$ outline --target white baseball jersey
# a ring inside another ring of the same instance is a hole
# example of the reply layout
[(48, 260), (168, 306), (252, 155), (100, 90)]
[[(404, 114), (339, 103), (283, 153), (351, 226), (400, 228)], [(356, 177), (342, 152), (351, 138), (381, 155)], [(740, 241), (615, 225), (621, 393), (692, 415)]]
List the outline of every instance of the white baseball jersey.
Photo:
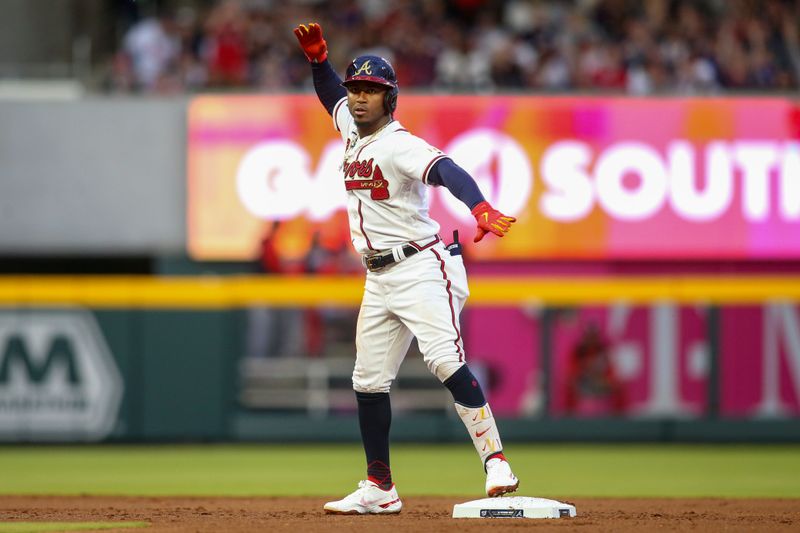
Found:
[(447, 156), (441, 151), (405, 130), (399, 122), (393, 121), (371, 135), (360, 138), (344, 97), (337, 103), (332, 113), (334, 125), (346, 144), (342, 169), (348, 198), (347, 204), (352, 242), (357, 252), (365, 254), (380, 250), (386, 250), (411, 241), (419, 241), (436, 235), (441, 227), (429, 217), (427, 177), (434, 163)]

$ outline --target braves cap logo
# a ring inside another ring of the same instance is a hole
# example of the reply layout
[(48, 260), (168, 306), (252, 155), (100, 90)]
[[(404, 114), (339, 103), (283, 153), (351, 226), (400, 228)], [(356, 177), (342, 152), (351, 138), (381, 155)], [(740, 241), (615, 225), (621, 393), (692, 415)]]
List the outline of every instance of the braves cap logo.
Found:
[(371, 65), (370, 64), (370, 60), (367, 60), (358, 68), (354, 74), (354, 76), (362, 74), (362, 73), (368, 75), (372, 75)]

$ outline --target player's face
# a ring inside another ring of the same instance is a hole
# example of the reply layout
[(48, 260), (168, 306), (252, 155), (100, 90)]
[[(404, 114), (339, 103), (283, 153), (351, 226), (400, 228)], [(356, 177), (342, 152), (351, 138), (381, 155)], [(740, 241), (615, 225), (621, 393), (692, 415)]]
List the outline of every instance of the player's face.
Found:
[(360, 129), (364, 128), (369, 129), (371, 126), (379, 124), (386, 114), (384, 107), (384, 98), (387, 90), (384, 86), (368, 82), (354, 82), (347, 85), (348, 103), (348, 107), (356, 125)]

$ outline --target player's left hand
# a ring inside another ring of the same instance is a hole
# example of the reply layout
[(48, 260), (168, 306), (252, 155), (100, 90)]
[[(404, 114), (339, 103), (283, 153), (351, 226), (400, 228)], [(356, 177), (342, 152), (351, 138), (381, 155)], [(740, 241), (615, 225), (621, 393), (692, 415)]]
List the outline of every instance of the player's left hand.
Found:
[(328, 56), (327, 44), (322, 35), (322, 29), (320, 25), (316, 23), (309, 23), (308, 26), (302, 24), (295, 28), (294, 33), (309, 62), (322, 63)]
[(479, 242), (488, 233), (492, 233), (502, 238), (509, 229), (512, 223), (516, 222), (516, 218), (503, 215), (503, 214), (495, 209), (487, 202), (483, 201), (475, 206), (470, 213), (476, 218), (477, 224), (477, 233), (473, 242)]

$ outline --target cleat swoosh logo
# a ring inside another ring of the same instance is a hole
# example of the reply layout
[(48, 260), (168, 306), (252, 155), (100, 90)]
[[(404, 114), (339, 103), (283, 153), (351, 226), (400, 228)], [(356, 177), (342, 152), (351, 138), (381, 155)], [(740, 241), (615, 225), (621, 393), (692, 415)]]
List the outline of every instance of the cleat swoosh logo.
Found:
[(384, 504), (380, 504), (379, 506), (384, 509), (388, 508), (390, 506), (400, 501), (400, 499), (399, 498)]
[(360, 499), (360, 505), (367, 508), (372, 507), (377, 505), (377, 506), (385, 508), (399, 500), (399, 498), (386, 504), (380, 504), (381, 497), (369, 499), (369, 498), (362, 496)]

